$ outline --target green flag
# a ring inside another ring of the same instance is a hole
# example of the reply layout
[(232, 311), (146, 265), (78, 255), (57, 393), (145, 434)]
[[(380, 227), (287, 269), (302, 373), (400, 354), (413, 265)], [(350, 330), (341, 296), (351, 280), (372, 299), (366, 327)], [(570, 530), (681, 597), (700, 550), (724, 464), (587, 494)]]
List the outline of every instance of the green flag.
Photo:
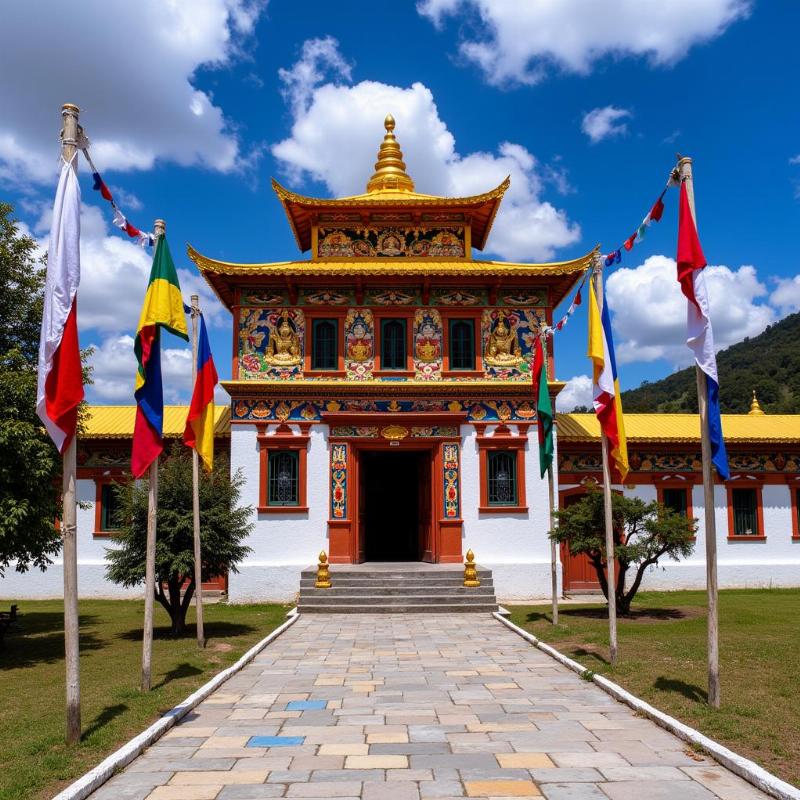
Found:
[(552, 464), (554, 451), (553, 442), (553, 411), (548, 386), (544, 351), (541, 337), (537, 335), (536, 340), (532, 373), (534, 394), (536, 405), (540, 469), (542, 479)]

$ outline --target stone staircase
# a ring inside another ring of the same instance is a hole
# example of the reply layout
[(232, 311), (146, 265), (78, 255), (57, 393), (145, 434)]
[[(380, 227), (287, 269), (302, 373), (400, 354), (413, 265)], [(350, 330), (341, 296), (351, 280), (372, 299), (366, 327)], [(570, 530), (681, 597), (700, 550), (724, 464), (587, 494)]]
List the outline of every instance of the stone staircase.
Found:
[(368, 563), (353, 565), (334, 565), (330, 567), (331, 589), (315, 589), (316, 567), (305, 569), (301, 574), (298, 608), (301, 613), (429, 613), (493, 612), (498, 610), (491, 570), (477, 566), (481, 587), (468, 588), (463, 586), (464, 565), (427, 564), (420, 562)]

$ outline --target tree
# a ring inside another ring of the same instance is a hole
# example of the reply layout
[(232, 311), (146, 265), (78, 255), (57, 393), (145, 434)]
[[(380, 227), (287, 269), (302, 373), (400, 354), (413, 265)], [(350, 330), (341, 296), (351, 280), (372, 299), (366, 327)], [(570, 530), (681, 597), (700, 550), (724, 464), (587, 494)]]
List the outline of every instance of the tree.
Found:
[[(183, 634), (187, 610), (196, 589), (194, 571), (191, 451), (177, 441), (167, 457), (159, 463), (155, 598), (170, 615), (172, 635)], [(249, 521), (253, 507), (237, 507), (244, 479), (239, 469), (231, 479), (227, 459), (216, 455), (210, 476), (201, 470), (199, 490), (203, 579), (237, 570), (237, 564), (252, 550), (243, 543), (254, 526)], [(142, 480), (114, 487), (120, 502), (121, 529), (115, 536), (115, 546), (106, 550), (108, 560), (107, 579), (127, 587), (144, 583), (148, 502), (148, 481)]]
[(55, 522), (59, 514), (61, 465), (59, 454), (46, 433), (35, 411), (36, 401), (38, 348), (45, 274), (45, 259), (37, 255), (37, 242), (21, 231), (10, 204), (0, 202), (0, 406), (2, 413), (0, 420), (0, 577), (13, 561), (17, 571), (22, 572), (33, 566), (44, 570), (60, 550), (61, 538)]
[[(689, 556), (693, 552), (697, 521), (677, 513), (654, 501), (648, 503), (636, 497), (627, 497), (614, 493), (612, 497), (612, 516), (614, 528), (615, 555), (617, 560), (617, 578), (615, 592), (617, 610), (620, 615), (629, 616), (632, 601), (640, 587), (646, 569), (664, 557), (677, 558)], [(566, 543), (572, 555), (585, 554), (595, 570), (604, 595), (608, 599), (608, 585), (606, 573), (605, 525), (603, 493), (591, 489), (580, 501), (556, 513), (557, 527), (549, 533), (552, 539)], [(626, 575), (631, 568), (635, 569), (634, 579), (626, 592)]]

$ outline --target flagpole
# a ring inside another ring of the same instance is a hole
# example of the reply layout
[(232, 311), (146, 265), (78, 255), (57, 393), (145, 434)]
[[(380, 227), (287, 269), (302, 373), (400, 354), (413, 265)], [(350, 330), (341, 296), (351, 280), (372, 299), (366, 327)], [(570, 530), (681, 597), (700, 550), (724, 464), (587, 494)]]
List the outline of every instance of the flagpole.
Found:
[[(704, 500), (704, 522), (706, 557), (707, 595), (708, 612), (707, 633), (708, 703), (717, 709), (720, 705), (719, 649), (718, 640), (718, 604), (717, 549), (714, 490), (714, 483), (712, 471), (712, 456), (708, 422), (707, 389), (706, 373), (696, 364), (696, 380), (701, 433), (701, 447)], [(696, 217), (693, 187), (692, 158), (681, 157), (677, 166), (680, 179), (685, 183), (690, 210), (696, 227)]]
[[(79, 666), (79, 621), (78, 598), (76, 473), (77, 435), (73, 435), (63, 455), (61, 532), (63, 540), (64, 626), (66, 685), (66, 743), (71, 744), (79, 743), (81, 735), (80, 681)], [(62, 156), (68, 164), (77, 151), (77, 141), (79, 129), (79, 108), (72, 104), (63, 104), (62, 109), (63, 126), (62, 135)], [(72, 167), (77, 172), (77, 164), (73, 163)]]
[[(557, 542), (550, 536), (551, 580), (552, 612), (552, 624), (557, 626), (559, 613), (558, 596), (557, 555)], [(547, 470), (550, 523), (551, 530), (555, 530), (555, 492), (552, 460)], [(544, 360), (544, 378), (548, 380), (548, 357), (546, 336), (541, 337)], [(555, 406), (552, 413), (555, 420)]]
[[(608, 439), (601, 425), (601, 451), (603, 479), (605, 541), (607, 572), (607, 589), (609, 628), (609, 642), (610, 662), (613, 667), (617, 660), (617, 625), (616, 604), (615, 551), (613, 531), (612, 496)], [(596, 257), (593, 275), (595, 293), (598, 303), (602, 309), (604, 299), (603, 292), (602, 257)]]
[[(200, 526), (199, 481), (199, 456), (196, 447), (192, 449), (193, 485), (193, 517), (194, 563), (196, 615), (196, 624), (197, 644), (200, 649), (205, 648), (202, 588), (202, 572)], [(191, 295), (192, 343), (193, 358), (192, 363), (192, 386), (196, 386), (197, 376), (198, 340), (199, 317), (200, 313), (198, 295)]]
[[(155, 586), (155, 566), (158, 490), (158, 456), (150, 465), (148, 473), (149, 482), (145, 574), (145, 597), (141, 686), (141, 691), (148, 692), (151, 688), (152, 647), (153, 639), (153, 621)], [(164, 220), (156, 219), (154, 225), (154, 233), (156, 246), (160, 237), (164, 235), (166, 226)]]

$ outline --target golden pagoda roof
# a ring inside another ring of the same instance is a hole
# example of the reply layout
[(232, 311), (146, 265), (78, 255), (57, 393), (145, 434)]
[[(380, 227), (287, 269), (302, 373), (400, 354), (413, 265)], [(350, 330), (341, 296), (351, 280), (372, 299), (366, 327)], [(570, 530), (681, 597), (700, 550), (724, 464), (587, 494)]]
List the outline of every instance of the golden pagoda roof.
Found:
[[(133, 405), (88, 405), (82, 420), (82, 431), (79, 438), (106, 439), (123, 439), (132, 437), (137, 407)], [(164, 405), (163, 436), (168, 438), (182, 436), (185, 428), (188, 411), (188, 405)], [(230, 431), (230, 405), (215, 405), (215, 413), (214, 432), (215, 436), (227, 435)]]
[(282, 186), (274, 178), (271, 185), (284, 207), (296, 240), (302, 252), (310, 250), (312, 242), (312, 228), (317, 215), (327, 211), (348, 209), (352, 211), (388, 210), (394, 208), (406, 210), (431, 210), (437, 208), (453, 212), (462, 211), (470, 218), (472, 246), (480, 250), (484, 247), (492, 224), (504, 194), (510, 184), (510, 176), (489, 192), (469, 197), (441, 197), (416, 192), (413, 180), (407, 173), (401, 150), (394, 133), (395, 120), (388, 114), (384, 122), (386, 133), (379, 150), (374, 173), (368, 182), (366, 193), (338, 198), (316, 198), (300, 195)]
[[(800, 415), (779, 415), (721, 414), (724, 439), (729, 443), (800, 443)], [(628, 441), (667, 443), (700, 443), (700, 427), (698, 414), (624, 413), (624, 424)], [(569, 414), (557, 413), (556, 418), (559, 443), (600, 442), (600, 431), (598, 420), (594, 414)]]
[(246, 264), (221, 261), (202, 255), (190, 245), (186, 245), (188, 255), (225, 305), (230, 308), (234, 301), (233, 287), (236, 282), (254, 284), (265, 279), (285, 279), (358, 277), (397, 278), (454, 277), (484, 281), (494, 278), (527, 278), (550, 277), (563, 279), (551, 288), (551, 301), (554, 306), (560, 301), (579, 275), (590, 267), (597, 248), (578, 258), (566, 261), (545, 263), (518, 263), (499, 261), (466, 259), (440, 260), (431, 258), (414, 260), (405, 258), (320, 259)]

